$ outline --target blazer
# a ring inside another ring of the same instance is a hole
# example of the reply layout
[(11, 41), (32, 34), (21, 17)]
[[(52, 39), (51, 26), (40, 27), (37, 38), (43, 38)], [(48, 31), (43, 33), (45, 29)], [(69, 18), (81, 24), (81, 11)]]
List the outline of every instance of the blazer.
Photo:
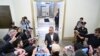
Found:
[[(47, 45), (51, 45), (52, 43), (52, 42), (51, 38), (50, 33), (47, 33), (45, 36), (45, 41), (47, 41)], [(57, 33), (54, 33), (53, 37), (53, 41), (56, 41), (54, 42), (59, 43), (59, 37)]]
[(5, 35), (3, 39), (5, 42), (9, 42), (11, 39), (11, 38), (8, 34), (6, 35)]
[(21, 35), (20, 35), (22, 40), (26, 40), (32, 37), (25, 34), (27, 33), (21, 33)]
[(1, 53), (10, 53), (15, 51), (14, 46), (9, 42), (8, 42), (3, 46), (1, 47), (0, 52)]
[(81, 26), (78, 30), (80, 34), (80, 35), (84, 37), (84, 35), (87, 35), (88, 34), (88, 30), (85, 26), (82, 30), (82, 28)]

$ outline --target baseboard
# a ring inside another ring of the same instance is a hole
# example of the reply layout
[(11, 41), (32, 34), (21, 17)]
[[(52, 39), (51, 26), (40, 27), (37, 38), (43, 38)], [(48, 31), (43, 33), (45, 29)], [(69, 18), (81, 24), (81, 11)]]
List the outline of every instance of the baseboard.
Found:
[(74, 37), (64, 37), (63, 40), (75, 39), (74, 38)]

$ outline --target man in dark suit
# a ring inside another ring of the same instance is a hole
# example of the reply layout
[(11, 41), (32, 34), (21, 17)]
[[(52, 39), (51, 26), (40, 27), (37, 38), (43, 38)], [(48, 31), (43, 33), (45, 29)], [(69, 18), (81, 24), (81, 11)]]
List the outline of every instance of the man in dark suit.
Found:
[(53, 42), (58, 43), (59, 43), (59, 38), (58, 34), (54, 33), (54, 28), (51, 26), (49, 29), (49, 33), (46, 34), (45, 38), (45, 42), (47, 46), (47, 47), (51, 53), (51, 47), (52, 43), (55, 43)]
[(55, 27), (57, 31), (59, 27), (59, 8), (58, 11), (55, 17)]
[(83, 45), (83, 44), (85, 37), (88, 33), (88, 29), (85, 27), (86, 23), (87, 22), (81, 22), (81, 27), (80, 25), (79, 29), (76, 30), (80, 33), (77, 35), (77, 41), (75, 42), (80, 43)]

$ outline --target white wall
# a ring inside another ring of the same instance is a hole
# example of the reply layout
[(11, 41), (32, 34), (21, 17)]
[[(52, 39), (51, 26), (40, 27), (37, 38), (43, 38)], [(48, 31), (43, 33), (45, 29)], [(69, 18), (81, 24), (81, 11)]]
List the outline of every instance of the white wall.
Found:
[[(30, 0), (0, 0), (0, 5), (9, 5), (11, 10), (12, 19), (15, 23), (16, 26), (20, 26), (20, 22), (22, 17), (25, 16), (27, 16), (31, 23), (31, 28), (32, 26), (32, 17), (31, 4)], [(0, 29), (0, 38), (2, 38), (8, 31), (8, 29)]]
[(100, 27), (100, 16), (98, 22), (98, 27)]
[[(33, 28), (32, 15), (31, 0), (12, 0), (12, 4), (14, 8), (15, 18), (13, 19), (15, 23), (16, 26), (20, 26), (20, 22), (23, 16), (26, 16), (30, 22), (30, 27), (32, 27)], [(33, 32), (32, 35), (33, 36), (34, 36)]]
[(31, 22), (31, 27), (32, 25), (32, 17), (31, 4), (30, 0), (12, 0), (13, 5), (14, 7), (15, 19), (14, 20), (17, 26), (20, 26), (20, 22), (23, 16), (27, 16), (28, 18)]
[[(9, 5), (10, 7), (12, 18), (14, 18), (14, 12), (11, 0), (0, 0), (0, 6), (5, 5)], [(0, 29), (0, 39), (4, 37), (4, 36), (8, 31), (8, 29)]]
[(58, 20), (60, 21), (59, 24), (60, 22), (59, 27), (59, 39), (62, 40), (62, 38), (63, 32), (62, 34), (63, 30), (63, 24), (62, 26), (63, 22), (63, 20), (64, 16), (63, 18), (64, 12), (64, 2), (65, 1), (61, 2), (58, 3), (59, 7), (59, 16), (60, 14), (59, 18), (62, 18)]
[[(77, 21), (78, 21), (80, 17), (84, 17), (86, 22), (87, 22), (87, 28), (89, 29), (89, 33), (93, 32), (94, 29), (99, 25), (100, 26), (99, 20), (100, 22), (100, 15), (99, 17), (100, 13), (100, 7), (99, 9), (100, 5), (100, 0), (76, 0), (78, 1), (74, 0), (67, 0), (67, 4), (66, 9), (67, 10), (66, 13), (65, 27), (64, 30), (64, 37), (72, 37), (73, 36), (73, 32), (74, 26), (75, 26)], [(10, 5), (11, 12), (12, 18), (16, 25), (19, 26), (20, 26), (20, 23), (21, 17), (25, 16), (29, 17), (28, 18), (31, 22), (31, 27), (32, 25), (32, 15), (30, 0), (0, 0), (0, 5)], [(0, 29), (0, 38), (1, 38), (5, 35), (8, 30), (9, 29)]]
[(99, 20), (98, 24), (98, 27), (100, 27), (100, 16), (98, 22)]
[(100, 15), (97, 15), (100, 13), (98, 13), (100, 10), (99, 11), (100, 4), (100, 0), (67, 0), (67, 4), (66, 9), (67, 10), (66, 13), (65, 25), (64, 30), (64, 37), (73, 37), (73, 30), (76, 24), (80, 17), (84, 17), (84, 19), (87, 23), (86, 27), (88, 28), (89, 33), (92, 33), (97, 26), (98, 22), (98, 19)]
[(98, 22), (98, 27), (100, 27), (100, 6), (99, 8), (99, 12), (98, 17), (99, 15)]

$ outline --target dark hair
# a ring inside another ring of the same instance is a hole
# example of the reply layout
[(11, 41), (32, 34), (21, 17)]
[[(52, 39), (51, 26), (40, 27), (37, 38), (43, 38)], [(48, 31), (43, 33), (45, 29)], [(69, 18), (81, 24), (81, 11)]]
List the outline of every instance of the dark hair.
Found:
[(15, 30), (18, 31), (19, 29), (19, 27), (15, 26), (11, 28)]
[(86, 22), (81, 22), (82, 25), (86, 25)]
[(85, 21), (84, 24), (87, 24)]
[(29, 27), (29, 29), (34, 29), (30, 27)]
[(24, 21), (26, 21), (24, 20), (28, 18), (25, 16), (23, 17), (22, 18), (21, 22)]
[(17, 26), (13, 26), (15, 27), (12, 27), (12, 29), (16, 29), (15, 30), (19, 28)]
[(24, 15), (23, 19), (27, 19), (26, 15), (25, 17)]
[(59, 51), (55, 51), (57, 52), (54, 52), (53, 51), (52, 56), (59, 56)]
[(96, 28), (95, 31), (96, 32), (100, 33), (100, 28)]
[(17, 40), (13, 42), (13, 46), (16, 47), (17, 47), (18, 43), (19, 44), (21, 40), (19, 37)]
[(10, 28), (9, 27), (9, 31), (12, 29), (16, 30), (17, 32), (19, 28), (20, 27), (14, 26)]
[(83, 20), (83, 17), (79, 18), (82, 20)]

